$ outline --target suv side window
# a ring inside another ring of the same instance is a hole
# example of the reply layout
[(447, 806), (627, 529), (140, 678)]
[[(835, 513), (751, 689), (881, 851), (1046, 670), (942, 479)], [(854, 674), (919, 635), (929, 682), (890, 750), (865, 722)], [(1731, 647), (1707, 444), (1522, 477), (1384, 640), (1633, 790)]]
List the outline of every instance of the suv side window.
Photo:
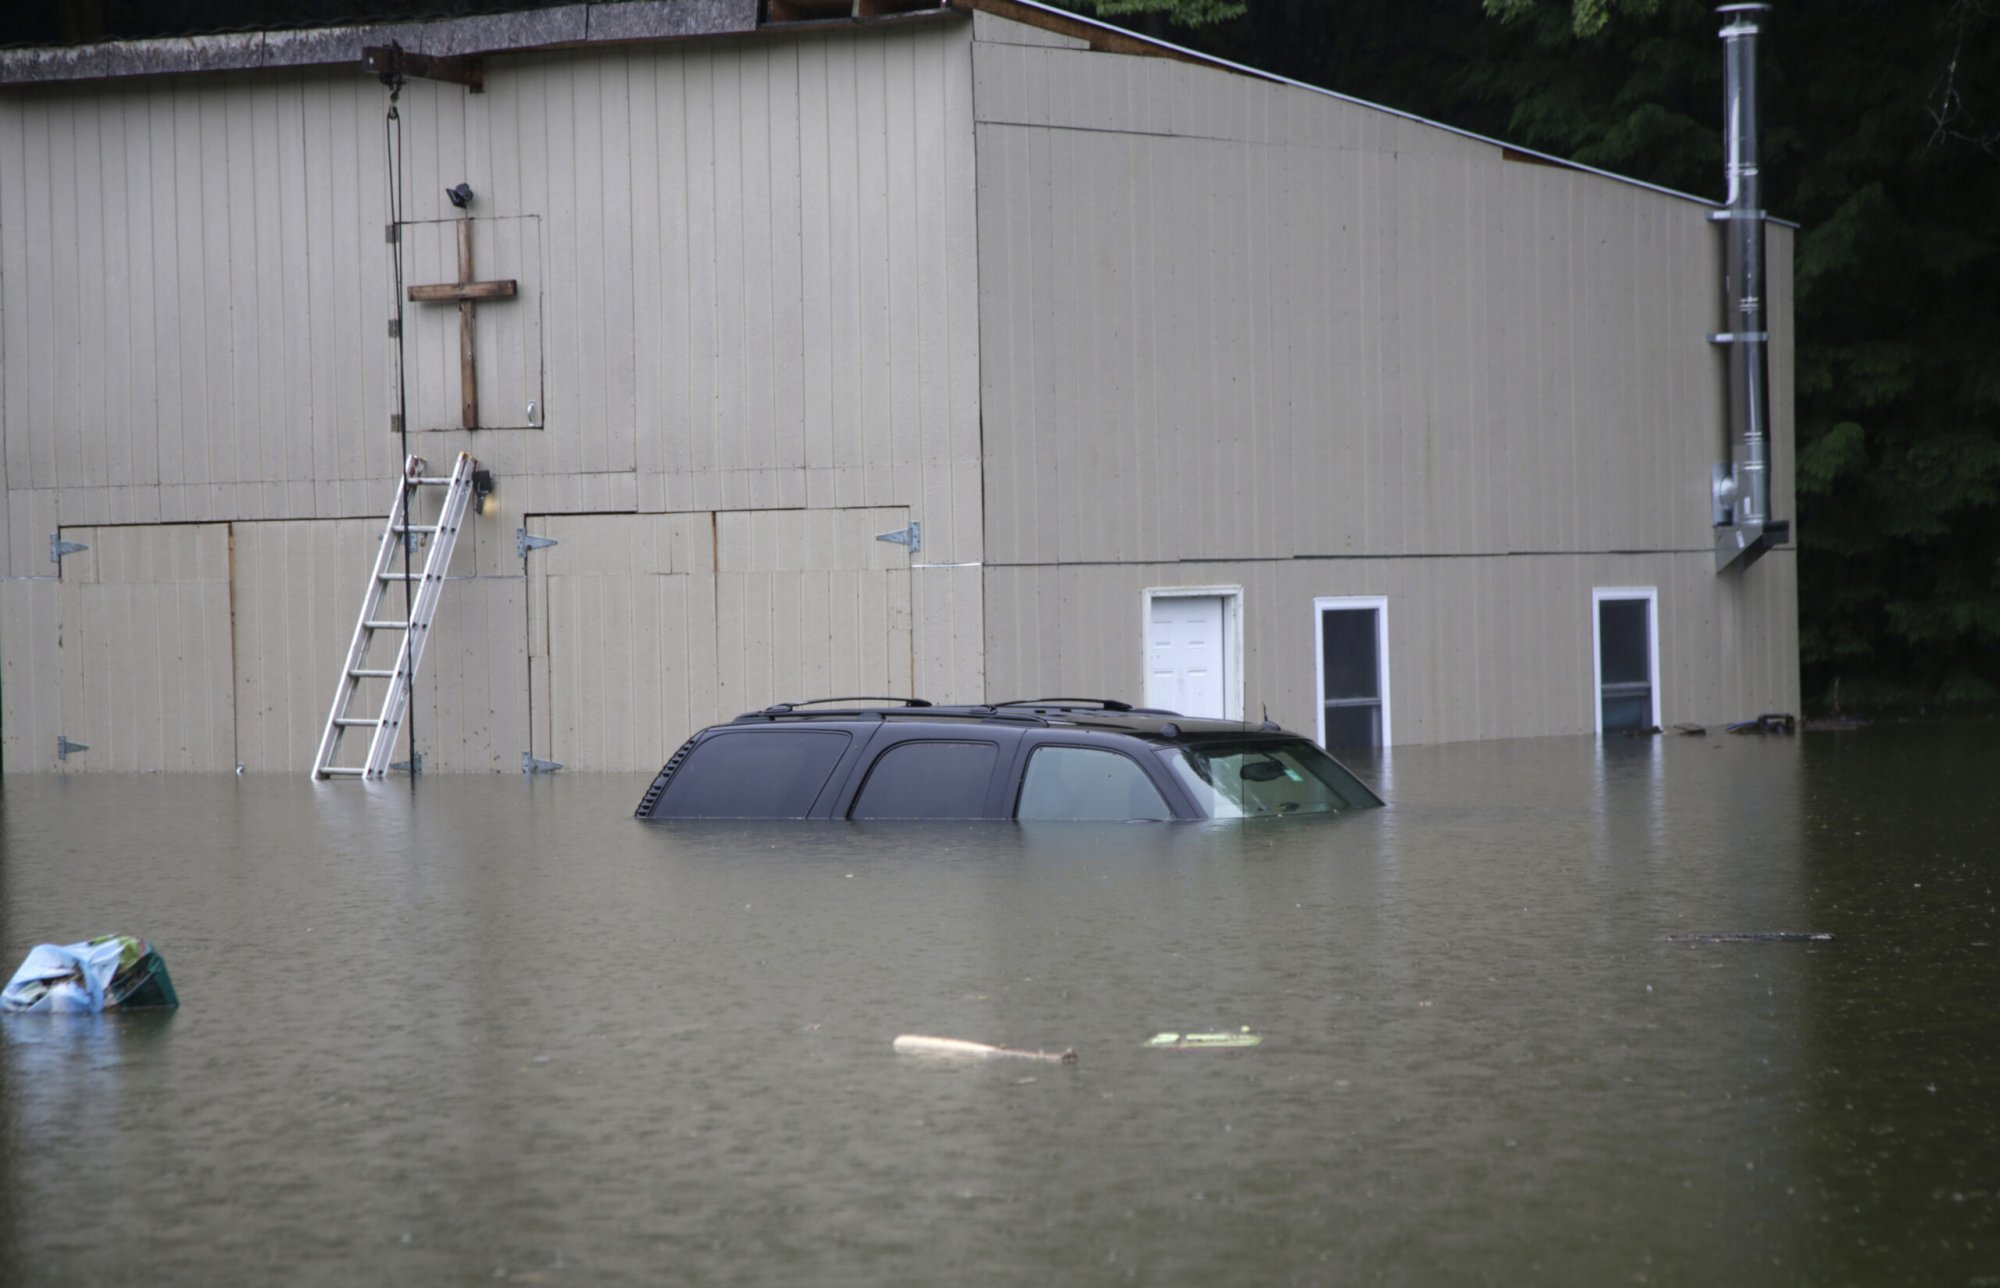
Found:
[(855, 819), (975, 819), (985, 816), (985, 804), (999, 748), (992, 742), (908, 741), (893, 746), (876, 760), (848, 817)]
[(1099, 749), (1046, 745), (1035, 748), (1028, 762), (1016, 811), (1019, 821), (1092, 821), (1167, 820), (1173, 817), (1162, 796), (1137, 763), (1121, 753)]
[(838, 730), (756, 729), (719, 732), (696, 745), (668, 782), (651, 815), (656, 818), (804, 818), (852, 740), (847, 732)]

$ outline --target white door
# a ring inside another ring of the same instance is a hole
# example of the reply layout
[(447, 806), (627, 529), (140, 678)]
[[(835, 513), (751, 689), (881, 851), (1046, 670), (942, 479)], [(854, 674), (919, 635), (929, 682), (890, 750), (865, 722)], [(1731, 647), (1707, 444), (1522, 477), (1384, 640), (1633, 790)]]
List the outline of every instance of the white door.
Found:
[(1169, 596), (1155, 595), (1151, 600), (1148, 630), (1148, 658), (1145, 704), (1191, 716), (1228, 718), (1223, 596)]

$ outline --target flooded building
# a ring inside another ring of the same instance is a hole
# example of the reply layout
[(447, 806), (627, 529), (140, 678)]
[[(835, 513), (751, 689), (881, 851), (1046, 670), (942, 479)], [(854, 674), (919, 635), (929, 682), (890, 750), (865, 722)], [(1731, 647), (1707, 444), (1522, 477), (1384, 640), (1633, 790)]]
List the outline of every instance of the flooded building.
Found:
[[(1780, 517), (1792, 514), (1791, 228), (1768, 226), (1761, 330), (1732, 323), (1730, 210), (1165, 46), (1020, 0), (709, 1), (594, 5), (403, 26), (253, 33), (0, 52), (0, 745), (6, 771), (309, 769), (408, 451), (441, 468), (470, 451), (492, 486), (458, 538), (403, 732), (431, 772), (654, 768), (695, 727), (775, 700), (912, 693), (943, 702), (1093, 694), (1286, 724), (1338, 745), (1489, 739), (1732, 719), (1798, 707), (1795, 552)], [(1768, 428), (1749, 449), (1730, 424), (1733, 336), (1768, 349)], [(1715, 482), (1768, 465), (1755, 506)]]

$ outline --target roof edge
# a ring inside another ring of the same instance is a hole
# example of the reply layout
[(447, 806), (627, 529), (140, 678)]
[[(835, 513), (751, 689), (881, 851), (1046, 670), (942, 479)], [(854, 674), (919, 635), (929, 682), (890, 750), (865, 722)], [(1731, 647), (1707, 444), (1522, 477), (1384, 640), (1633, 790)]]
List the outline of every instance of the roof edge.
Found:
[(414, 22), (354, 25), (105, 42), (69, 47), (31, 47), (0, 50), (0, 87), (208, 72), (349, 65), (360, 67), (364, 48), (399, 43), (408, 51), (436, 57), (462, 57), (624, 42), (754, 33), (758, 28), (759, 0), (615, 0), (609, 3), (580, 3), (554, 8)]
[[(1111, 52), (1146, 52), (1225, 70), (1320, 95), (1387, 114), (1494, 147), (1512, 158), (1578, 171), (1713, 209), (1722, 207), (1718, 201), (1510, 143), (1412, 113), (1213, 56), (1127, 30), (1035, 0), (949, 0), (954, 6), (974, 9), (1091, 40), (1093, 48), (1099, 48), (1099, 40), (1150, 47), (1143, 51), (1102, 46)], [(1797, 229), (1795, 221), (1770, 217), (1768, 221)]]

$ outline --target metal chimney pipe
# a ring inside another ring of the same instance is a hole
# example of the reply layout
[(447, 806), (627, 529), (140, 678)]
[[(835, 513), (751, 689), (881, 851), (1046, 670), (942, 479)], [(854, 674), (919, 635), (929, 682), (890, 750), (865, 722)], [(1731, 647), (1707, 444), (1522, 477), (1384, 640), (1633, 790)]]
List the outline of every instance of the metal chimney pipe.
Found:
[(1727, 200), (1725, 208), (1710, 215), (1725, 228), (1725, 330), (1710, 337), (1713, 342), (1727, 346), (1730, 461), (1718, 467), (1715, 482), (1718, 572), (1741, 560), (1746, 566), (1779, 538), (1783, 528), (1766, 538), (1765, 528), (1770, 521), (1767, 459), (1769, 392), (1767, 355), (1769, 335), (1765, 307), (1765, 220), (1759, 172), (1756, 79), (1756, 42), (1759, 16), (1772, 8), (1768, 3), (1720, 5), (1725, 56), (1724, 121)]

